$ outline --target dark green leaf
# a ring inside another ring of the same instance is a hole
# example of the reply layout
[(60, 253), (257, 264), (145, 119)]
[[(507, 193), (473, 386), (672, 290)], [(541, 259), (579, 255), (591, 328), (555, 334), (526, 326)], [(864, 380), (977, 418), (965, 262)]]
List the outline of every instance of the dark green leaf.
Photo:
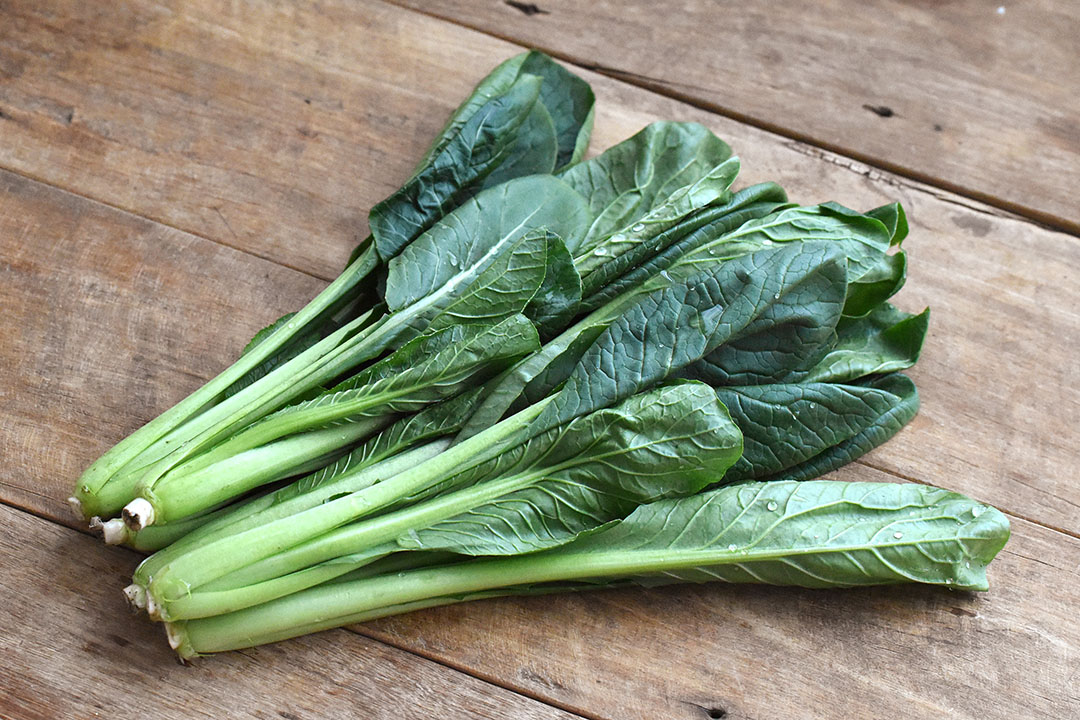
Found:
[(371, 209), (369, 223), (379, 255), (386, 261), (394, 257), (414, 239), (430, 227), (451, 208), (459, 204), (473, 187), (509, 157), (516, 143), (517, 132), (529, 116), (540, 92), (541, 79), (535, 76), (517, 77), (505, 93), (492, 97), (476, 108), (467, 103), (459, 113), (467, 109), (472, 113), (459, 124), (454, 119), (412, 177), (397, 191)]
[(519, 71), (541, 77), (543, 81), (539, 99), (553, 120), (557, 142), (556, 172), (580, 161), (587, 148), (592, 129), (595, 98), (589, 85), (541, 52), (531, 51), (525, 54)]
[(460, 490), (439, 500), (451, 506), (455, 496), (481, 498), (471, 509), (426, 528), (417, 528), (398, 542), (407, 549), (441, 549), (470, 554), (515, 554), (555, 546), (626, 515), (637, 505), (663, 498), (690, 494), (719, 479), (739, 454), (742, 442), (738, 431), (707, 385), (681, 382), (635, 396), (609, 409), (601, 410), (542, 434), (451, 481)]
[(694, 213), (652, 238), (636, 252), (625, 253), (611, 259), (590, 273), (590, 281), (595, 288), (584, 300), (582, 309), (588, 311), (600, 307), (627, 289), (636, 286), (667, 268), (679, 258), (698, 246), (735, 230), (745, 222), (772, 214), (786, 204), (787, 199), (783, 189), (773, 183), (764, 183), (736, 192), (728, 202), (713, 204)]
[(909, 368), (917, 362), (928, 328), (929, 308), (917, 316), (905, 313), (888, 304), (883, 304), (864, 318), (846, 319), (839, 324), (837, 340), (826, 355), (816, 362), (812, 368), (799, 379), (808, 382), (849, 382), (868, 375), (892, 372)]
[(710, 263), (701, 261), (681, 266), (646, 283), (637, 302), (615, 319), (584, 354), (553, 403), (545, 408), (536, 425), (541, 428), (554, 427), (574, 417), (604, 407), (649, 387), (695, 363), (738, 335), (777, 305), (797, 304), (811, 308), (819, 302), (825, 309), (833, 303), (837, 285), (843, 287), (845, 276), (844, 258), (833, 244), (801, 243), (762, 251), (731, 260)]
[(496, 168), (478, 184), (476, 191), (489, 188), (515, 178), (536, 174), (544, 174), (551, 173), (555, 166), (558, 149), (553, 120), (542, 102), (535, 102), (529, 114), (517, 131), (514, 143)]
[(919, 407), (919, 400), (915, 385), (905, 376), (897, 373), (870, 380), (865, 384), (869, 387), (884, 391), (895, 397), (887, 411), (874, 420), (872, 424), (852, 437), (797, 465), (768, 478), (780, 480), (805, 480), (821, 476), (851, 462), (884, 443), (894, 435), (916, 415)]
[(581, 280), (573, 264), (573, 260), (561, 238), (556, 234), (543, 230), (533, 231), (544, 234), (548, 243), (547, 269), (544, 281), (539, 290), (526, 308), (525, 313), (536, 325), (542, 337), (547, 337), (561, 329), (577, 311), (581, 300)]
[(892, 246), (899, 246), (908, 234), (909, 230), (905, 212), (899, 202), (887, 204), (866, 212), (865, 214), (882, 222), (886, 227), (890, 235)]
[(903, 286), (906, 280), (907, 260), (906, 253), (902, 252), (882, 255), (876, 264), (848, 285), (848, 290), (843, 314), (850, 317), (864, 317), (898, 292)]
[(812, 482), (747, 483), (680, 499), (662, 501), (639, 508), (623, 522), (534, 559), (559, 558), (560, 566), (572, 567), (576, 561), (610, 569), (609, 574), (619, 577), (635, 577), (643, 584), (716, 581), (792, 585), (815, 588), (918, 582), (969, 590), (987, 590), (985, 568), (1009, 538), (1009, 522), (999, 511), (952, 492), (915, 484)]
[(543, 227), (563, 237), (575, 237), (587, 221), (587, 211), (580, 196), (562, 182), (551, 176), (535, 176), (514, 180), (482, 192), (447, 215), (388, 264), (386, 300), (391, 312), (416, 305), (416, 322), (437, 327), (455, 322), (503, 316), (522, 311), (538, 290), (546, 274), (548, 247), (546, 238), (529, 232)]
[(892, 381), (883, 385), (854, 385), (823, 383), (784, 383), (717, 388), (717, 395), (744, 434), (744, 454), (725, 476), (725, 482), (737, 482), (776, 476), (877, 427), (899, 427), (895, 423), (905, 415), (912, 396), (912, 386), (908, 383)]
[(560, 176), (587, 199), (593, 220), (586, 234), (575, 243), (567, 242), (567, 246), (576, 260), (594, 251), (609, 236), (625, 228), (630, 228), (651, 210), (677, 191), (698, 181), (731, 156), (730, 147), (698, 123), (653, 123), (634, 136), (586, 162), (575, 165)]

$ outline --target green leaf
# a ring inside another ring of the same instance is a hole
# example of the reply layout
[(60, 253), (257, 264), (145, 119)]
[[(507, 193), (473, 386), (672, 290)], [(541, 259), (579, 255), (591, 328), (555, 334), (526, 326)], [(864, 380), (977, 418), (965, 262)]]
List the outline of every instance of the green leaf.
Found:
[(416, 609), (487, 597), (582, 589), (634, 580), (642, 585), (718, 581), (826, 588), (919, 582), (966, 590), (987, 590), (986, 566), (1009, 540), (1009, 520), (998, 511), (957, 494), (921, 485), (817, 482), (802, 483), (752, 483), (640, 507), (625, 521), (552, 550), (505, 558), (478, 559), (325, 584), (241, 611), (174, 625), (169, 631), (184, 657), (254, 645)]
[(786, 205), (787, 199), (783, 189), (773, 183), (762, 183), (737, 192), (726, 202), (717, 202), (689, 215), (643, 244), (638, 252), (625, 253), (610, 259), (591, 273), (590, 280), (593, 288), (581, 305), (584, 310), (592, 310), (610, 301), (629, 288), (633, 288), (672, 265), (677, 259), (697, 247), (735, 230), (747, 221), (769, 215)]
[(560, 565), (572, 567), (578, 558), (585, 573), (589, 566), (609, 567), (611, 576), (636, 578), (642, 584), (721, 581), (825, 588), (918, 582), (968, 590), (987, 590), (985, 568), (1009, 538), (1008, 519), (998, 511), (955, 493), (917, 484), (810, 482), (749, 483), (641, 507), (620, 524), (535, 558), (560, 558)]
[(568, 250), (559, 236), (546, 230), (533, 231), (543, 233), (547, 242), (547, 271), (542, 285), (525, 310), (525, 314), (536, 324), (541, 336), (546, 337), (562, 328), (577, 311), (581, 300), (581, 281)]
[(554, 170), (558, 149), (556, 132), (552, 117), (542, 102), (535, 102), (525, 120), (517, 130), (514, 143), (494, 170), (480, 181), (476, 188), (477, 191), (489, 188), (515, 178), (536, 174), (548, 174)]
[[(418, 412), (405, 416), (366, 441), (349, 453), (336, 461), (276, 492), (275, 502), (282, 502), (324, 485), (335, 482), (344, 476), (353, 475), (401, 452), (425, 442), (449, 436), (456, 432), (474, 409), (480, 396), (478, 387), (438, 403), (427, 406)], [(348, 490), (352, 491), (360, 488), (350, 485)], [(378, 477), (372, 477), (371, 482), (377, 481)]]
[(588, 200), (593, 221), (586, 234), (576, 243), (566, 242), (576, 260), (598, 248), (607, 237), (625, 228), (632, 227), (652, 209), (677, 191), (701, 179), (731, 156), (730, 148), (703, 126), (693, 123), (653, 123), (637, 134), (590, 160), (576, 165), (562, 173), (562, 177)]
[[(416, 528), (398, 541), (403, 548), (415, 550), (440, 549), (469, 554), (514, 554), (552, 547), (620, 518), (642, 503), (696, 492), (719, 479), (741, 452), (741, 435), (709, 388), (699, 383), (678, 383), (635, 396), (612, 408), (601, 410), (533, 438), (448, 483), (458, 490), (434, 501), (452, 505), (453, 496), (483, 499), (465, 511), (427, 527)], [(492, 493), (492, 487), (507, 490)]]
[(799, 378), (806, 382), (849, 382), (868, 375), (892, 372), (909, 368), (918, 360), (927, 331), (930, 313), (928, 308), (918, 315), (907, 314), (888, 304), (882, 304), (866, 317), (842, 321), (838, 329), (838, 338), (827, 354), (816, 362), (813, 367)]
[(539, 289), (545, 275), (548, 252), (547, 238), (529, 232), (543, 227), (563, 237), (573, 237), (583, 229), (588, 213), (580, 196), (562, 182), (551, 176), (535, 176), (514, 180), (485, 191), (461, 205), (416, 240), (389, 263), (385, 298), (392, 312), (415, 304), (418, 309), (412, 321), (418, 330), (477, 319), (499, 317), (522, 311)]
[(884, 413), (875, 419), (873, 423), (852, 437), (829, 448), (798, 465), (789, 468), (769, 478), (779, 480), (805, 480), (821, 476), (851, 462), (887, 441), (918, 413), (919, 399), (915, 385), (905, 376), (897, 373), (866, 381), (868, 387), (884, 391), (896, 398)]
[(689, 184), (677, 189), (670, 195), (657, 201), (642, 215), (633, 219), (633, 224), (622, 227), (599, 238), (576, 251), (574, 261), (583, 278), (584, 293), (591, 294), (601, 288), (611, 276), (645, 261), (663, 248), (660, 243), (670, 238), (663, 233), (711, 204), (727, 204), (731, 198), (729, 188), (739, 170), (738, 158), (729, 158)]
[(905, 212), (899, 202), (887, 204), (866, 212), (865, 214), (878, 220), (884, 224), (890, 235), (892, 247), (899, 246), (908, 234), (909, 230)]
[(453, 208), (478, 191), (518, 176), (546, 173), (577, 160), (584, 152), (591, 132), (593, 97), (588, 84), (538, 52), (527, 52), (511, 58), (492, 71), (452, 115), (408, 181), (399, 190), (373, 208), (368, 219), (380, 255), (385, 261), (397, 255), (403, 248)]
[[(891, 381), (882, 385), (854, 385), (823, 383), (784, 383), (717, 388), (716, 393), (744, 435), (744, 450), (742, 456), (727, 474), (724, 481), (735, 482), (772, 477), (797, 467), (823, 453), (877, 428), (899, 429), (898, 421), (907, 422), (905, 409), (910, 402), (914, 388), (909, 382)], [(826, 466), (811, 463), (798, 472), (801, 478), (810, 479), (805, 473), (810, 467)]]
[(843, 314), (850, 317), (864, 317), (897, 293), (903, 286), (906, 280), (907, 260), (906, 252), (898, 252), (890, 255), (882, 255), (876, 264), (849, 285)]
[(522, 315), (514, 315), (499, 322), (452, 325), (416, 338), (384, 359), (310, 400), (291, 405), (268, 416), (244, 432), (266, 433), (269, 424), (297, 432), (387, 413), (411, 413), (477, 385), (527, 354), (539, 348), (539, 339), (532, 323)]
[(847, 256), (849, 267), (849, 282), (854, 282), (864, 274), (874, 269), (889, 248), (889, 237), (883, 223), (833, 203), (825, 203), (820, 205), (788, 207), (766, 217), (747, 221), (735, 231), (717, 237), (715, 241), (701, 245), (685, 255), (682, 262), (689, 262), (701, 257), (732, 258), (772, 245), (796, 242), (829, 242), (834, 244)]
[(520, 68), (520, 72), (542, 77), (542, 82), (539, 99), (553, 121), (557, 140), (556, 172), (580, 161), (586, 152), (593, 124), (595, 97), (588, 83), (566, 69), (541, 52), (531, 51), (525, 54)]
[[(702, 380), (714, 386), (770, 383), (782, 380), (820, 355), (835, 339), (835, 329), (845, 306), (845, 282), (813, 283), (789, 286), (788, 290), (766, 308), (751, 322), (740, 329), (737, 335), (686, 369), (686, 376)], [(749, 280), (749, 275), (744, 271), (741, 275)]]
[(511, 155), (519, 130), (529, 116), (540, 92), (541, 79), (534, 76), (516, 78), (505, 93), (490, 98), (477, 108), (467, 103), (460, 112), (467, 110), (471, 113), (459, 125), (456, 116), (410, 179), (396, 192), (373, 207), (369, 215), (369, 225), (379, 254), (385, 262), (394, 257), (415, 238), (430, 227), (451, 208), (457, 205), (467, 196), (469, 188), (475, 186)]
[(762, 251), (731, 260), (710, 263), (701, 261), (681, 266), (643, 286), (640, 300), (614, 320), (585, 352), (554, 401), (545, 408), (536, 425), (544, 430), (633, 395), (679, 372), (737, 337), (760, 318), (772, 315), (774, 306), (798, 305), (812, 309), (817, 302), (827, 309), (845, 280), (844, 258), (833, 244), (801, 243)]

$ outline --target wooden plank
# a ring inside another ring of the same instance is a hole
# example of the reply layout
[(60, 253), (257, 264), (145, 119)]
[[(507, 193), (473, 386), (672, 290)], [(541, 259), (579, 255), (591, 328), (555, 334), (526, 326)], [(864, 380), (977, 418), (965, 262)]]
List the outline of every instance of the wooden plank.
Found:
[(1080, 43), (1080, 5), (1049, 0), (1002, 6), (971, 0), (928, 4), (894, 0), (869, 5), (852, 0), (819, 3), (761, 0), (732, 4), (699, 0), (679, 3), (678, 10), (658, 2), (543, 0), (537, 3), (391, 0), (400, 4), (523, 44), (544, 49), (570, 61), (818, 145), (1077, 231), (1080, 227), (1080, 210), (1072, 194), (1080, 164)]
[(82, 470), (113, 443), (185, 396), (234, 359), (252, 333), (277, 317), (299, 306), (320, 289), (321, 280), (8, 173), (0, 171), (0, 368), (0, 395), (4, 400), (4, 420), (0, 428), (0, 500), (71, 521), (65, 499)]
[(0, 717), (15, 720), (103, 717), (204, 718), (410, 718), (451, 717), (556, 719), (571, 720), (572, 715), (411, 654), (345, 631), (335, 631), (240, 653), (232, 653), (184, 667), (177, 662), (160, 628), (128, 611), (119, 592), (133, 568), (136, 554), (107, 547), (87, 536), (0, 505), (0, 521), (6, 530), (0, 538), (0, 628)]
[[(366, 210), (394, 190), (424, 148), (411, 143), (418, 137), (427, 145), (465, 88), (428, 97), (439, 79), (423, 65), (395, 63), (410, 34), (409, 13), (370, 2), (355, 8), (329, 6), (317, 12), (281, 3), (208, 3), (188, 9), (188, 3), (93, 3), (32, 1), (0, 4), (0, 166), (328, 279), (338, 274), (353, 246), (366, 234)], [(420, 58), (434, 43), (421, 41), (409, 54)], [(213, 21), (217, 14), (234, 26)], [(306, 45), (288, 38), (294, 32)]]
[[(961, 719), (1062, 718), (1080, 716), (1080, 629), (1075, 610), (1080, 600), (1080, 540), (1021, 520), (1013, 520), (1013, 538), (990, 567), (991, 590), (983, 594), (910, 586), (828, 591), (714, 584), (483, 601), (380, 620), (357, 629), (373, 637), (493, 677), (506, 686), (546, 698), (565, 707), (606, 717), (686, 719), (812, 718), (816, 720), (879, 719), (904, 717)], [(887, 480), (890, 476), (850, 465), (837, 479)]]

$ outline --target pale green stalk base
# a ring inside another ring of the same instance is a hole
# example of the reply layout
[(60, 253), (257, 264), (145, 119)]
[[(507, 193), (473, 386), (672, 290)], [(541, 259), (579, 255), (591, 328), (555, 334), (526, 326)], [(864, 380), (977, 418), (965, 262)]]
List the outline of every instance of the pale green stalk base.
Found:
[[(201, 527), (143, 561), (134, 573), (134, 581), (146, 586), (172, 561), (201, 546), (319, 506), (335, 495), (357, 491), (394, 476), (438, 455), (449, 446), (449, 440), (437, 440), (404, 451), (368, 466), (361, 466), (357, 471), (344, 474), (299, 494), (292, 485), (228, 508)], [(141, 532), (153, 532), (153, 526)]]
[(305, 328), (307, 324), (331, 309), (352, 291), (379, 264), (373, 243), (369, 242), (368, 247), (325, 289), (293, 318), (293, 322), (280, 328), (219, 375), (176, 405), (124, 439), (100, 457), (81, 476), (72, 497), (72, 505), (87, 519), (94, 516), (114, 518), (124, 505), (133, 498), (138, 478), (130, 475), (120, 481), (113, 482), (114, 476), (131, 461), (168, 434), (219, 401), (223, 393), (234, 383), (263, 362)]
[(148, 587), (151, 595), (161, 604), (187, 597), (191, 591), (227, 574), (321, 536), (340, 526), (376, 512), (399, 500), (429, 487), (445, 478), (494, 457), (519, 441), (531, 421), (547, 406), (547, 402), (540, 402), (429, 460), (394, 477), (312, 508), (258, 527), (200, 544), (184, 554), (174, 558), (154, 575)]

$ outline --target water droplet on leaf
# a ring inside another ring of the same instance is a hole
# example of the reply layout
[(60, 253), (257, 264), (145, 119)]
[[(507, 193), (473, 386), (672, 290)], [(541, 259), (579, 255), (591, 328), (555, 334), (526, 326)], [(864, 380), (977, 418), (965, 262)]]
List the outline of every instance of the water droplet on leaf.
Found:
[(903, 537), (903, 533), (898, 531), (893, 533), (893, 537), (896, 539), (902, 539)]
[(635, 232), (640, 232), (645, 229), (645, 224), (639, 223), (632, 227), (632, 231)]
[(766, 506), (769, 511), (773, 511), (777, 510), (778, 506), (778, 504), (774, 501), (769, 501)]

